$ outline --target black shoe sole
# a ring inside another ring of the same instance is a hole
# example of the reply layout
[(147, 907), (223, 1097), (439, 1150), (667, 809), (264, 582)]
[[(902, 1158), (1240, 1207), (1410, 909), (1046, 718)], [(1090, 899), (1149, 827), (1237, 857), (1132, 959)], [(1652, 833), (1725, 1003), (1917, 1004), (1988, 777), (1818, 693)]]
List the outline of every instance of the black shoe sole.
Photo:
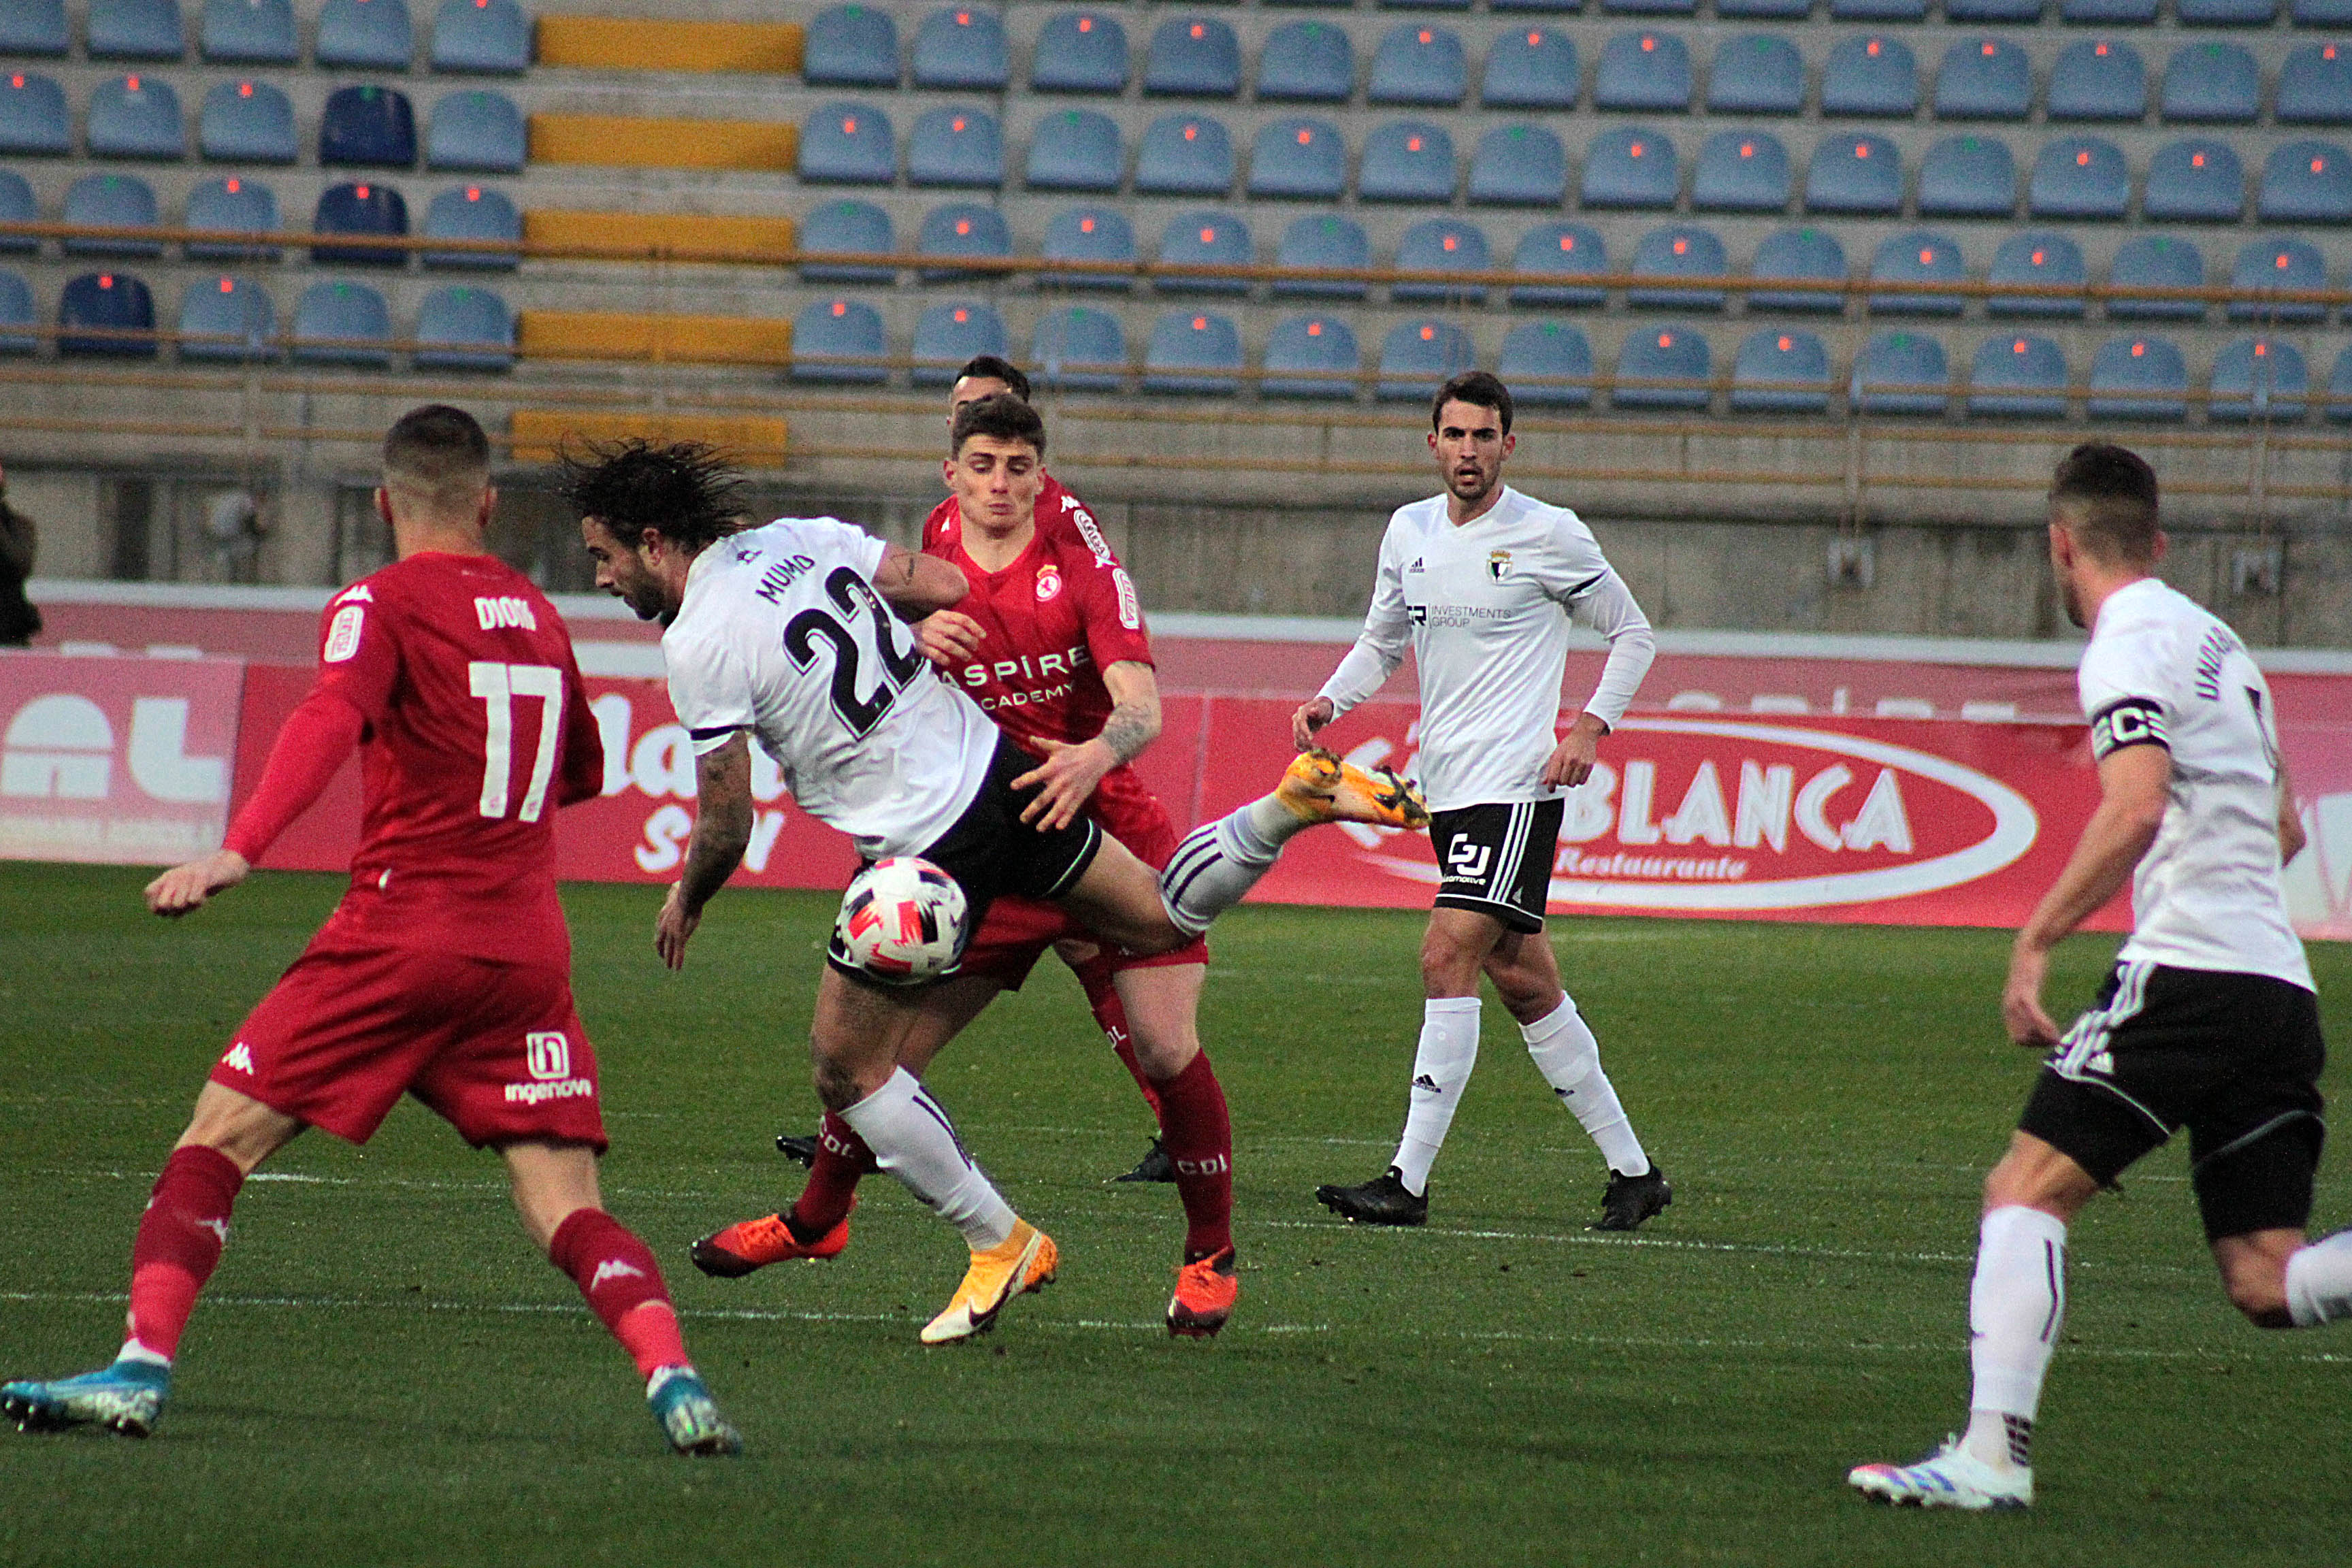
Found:
[(1418, 1212), (1395, 1213), (1356, 1206), (1350, 1190), (1326, 1186), (1317, 1189), (1316, 1199), (1325, 1207), (1350, 1223), (1399, 1227), (1415, 1227), (1426, 1224), (1426, 1207)]
[(1636, 1230), (1649, 1219), (1654, 1217), (1673, 1203), (1672, 1186), (1660, 1186), (1654, 1203), (1644, 1200), (1639, 1213), (1627, 1219), (1607, 1214), (1591, 1227), (1596, 1231), (1628, 1233)]
[(1130, 1170), (1109, 1179), (1111, 1184), (1174, 1184), (1177, 1177), (1172, 1160), (1162, 1149), (1155, 1147)]
[(707, 1276), (722, 1279), (739, 1279), (751, 1274), (763, 1266), (742, 1258), (716, 1246), (712, 1237), (704, 1237), (692, 1244), (689, 1250), (690, 1258), (695, 1267)]
[(789, 1159), (805, 1167), (813, 1167), (819, 1150), (818, 1139), (814, 1136), (799, 1136), (787, 1133), (778, 1135), (775, 1142), (778, 1152)]

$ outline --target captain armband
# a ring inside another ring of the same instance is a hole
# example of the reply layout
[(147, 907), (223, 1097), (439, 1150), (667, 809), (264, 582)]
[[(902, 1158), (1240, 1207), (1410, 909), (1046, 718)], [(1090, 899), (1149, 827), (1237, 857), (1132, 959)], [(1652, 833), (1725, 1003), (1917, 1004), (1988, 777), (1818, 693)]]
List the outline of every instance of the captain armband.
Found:
[(2091, 723), (2091, 740), (2095, 759), (2103, 760), (2118, 750), (2139, 744), (2152, 744), (2169, 749), (2165, 717), (2161, 705), (2149, 698), (2126, 698), (2095, 714)]

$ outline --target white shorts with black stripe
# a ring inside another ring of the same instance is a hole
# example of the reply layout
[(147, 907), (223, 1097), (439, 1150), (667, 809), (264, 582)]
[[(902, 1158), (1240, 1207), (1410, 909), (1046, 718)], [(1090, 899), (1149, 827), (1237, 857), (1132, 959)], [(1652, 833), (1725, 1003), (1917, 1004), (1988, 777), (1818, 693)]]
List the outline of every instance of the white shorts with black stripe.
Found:
[(1542, 801), (1480, 805), (1433, 813), (1431, 831), (1442, 874), (1436, 906), (1474, 910), (1493, 916), (1513, 931), (1532, 933), (1543, 929), (1554, 859), (1565, 804), (1557, 797)]

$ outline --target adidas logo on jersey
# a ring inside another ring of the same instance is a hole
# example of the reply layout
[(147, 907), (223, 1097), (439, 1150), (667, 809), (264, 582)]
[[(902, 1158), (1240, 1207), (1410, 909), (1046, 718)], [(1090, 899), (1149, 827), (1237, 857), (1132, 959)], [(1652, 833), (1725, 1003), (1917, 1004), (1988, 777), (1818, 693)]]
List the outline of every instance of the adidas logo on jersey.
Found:
[(1418, 573), (1426, 570), (1423, 558), (1416, 558), (1407, 569), (1407, 573)]

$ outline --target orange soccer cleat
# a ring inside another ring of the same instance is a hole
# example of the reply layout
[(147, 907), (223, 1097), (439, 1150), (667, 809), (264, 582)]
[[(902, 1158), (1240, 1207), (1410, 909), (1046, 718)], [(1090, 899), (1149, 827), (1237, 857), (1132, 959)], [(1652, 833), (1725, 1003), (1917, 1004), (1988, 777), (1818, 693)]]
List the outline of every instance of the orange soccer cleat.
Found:
[(770, 1264), (797, 1258), (817, 1260), (833, 1258), (845, 1248), (848, 1238), (847, 1215), (815, 1242), (803, 1243), (795, 1238), (782, 1214), (773, 1214), (733, 1225), (694, 1242), (690, 1250), (691, 1260), (705, 1275), (729, 1279), (744, 1277)]
[(1427, 828), (1431, 816), (1417, 789), (1385, 767), (1370, 772), (1319, 748), (1299, 753), (1290, 764), (1276, 792), (1276, 799), (1307, 823), (1355, 822), (1403, 829)]
[(1169, 1305), (1166, 1321), (1171, 1336), (1213, 1338), (1229, 1321), (1239, 1296), (1234, 1249), (1229, 1247), (1179, 1268), (1177, 1287)]
[(919, 1337), (924, 1344), (941, 1344), (971, 1337), (991, 1330), (1004, 1306), (1017, 1295), (1036, 1291), (1053, 1281), (1058, 1270), (1058, 1251), (1051, 1237), (1018, 1218), (1007, 1241), (988, 1252), (971, 1251), (968, 1271), (948, 1306), (924, 1328)]

